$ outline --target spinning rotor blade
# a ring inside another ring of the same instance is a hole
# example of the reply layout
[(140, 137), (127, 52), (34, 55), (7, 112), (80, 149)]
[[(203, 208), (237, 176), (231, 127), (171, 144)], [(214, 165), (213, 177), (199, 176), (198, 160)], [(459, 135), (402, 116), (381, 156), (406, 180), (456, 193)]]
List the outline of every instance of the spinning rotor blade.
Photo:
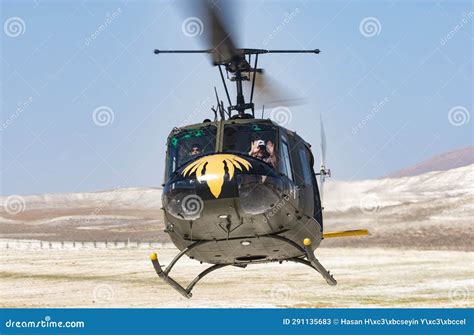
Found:
[(207, 36), (211, 51), (213, 63), (214, 65), (227, 63), (239, 56), (239, 53), (229, 32), (224, 26), (223, 22), (226, 21), (222, 13), (217, 13), (217, 5), (213, 6), (210, 1), (204, 1), (204, 5), (208, 14), (207, 18), (208, 22), (204, 25), (211, 28)]
[(237, 69), (244, 70), (250, 70), (250, 64), (246, 61), (244, 51), (236, 48), (232, 33), (225, 24), (231, 22), (231, 17), (226, 14), (232, 12), (230, 2), (218, 1), (202, 0), (198, 3), (205, 13), (204, 28), (206, 32), (206, 42), (209, 47), (209, 52), (211, 55), (213, 65), (227, 65), (229, 70), (234, 73)]
[[(258, 105), (264, 105), (270, 108), (280, 106), (286, 107), (305, 103), (304, 99), (276, 82), (266, 75), (262, 77), (262, 71), (258, 67), (258, 56), (262, 54), (297, 54), (320, 54), (320, 49), (297, 50), (287, 49), (272, 50), (260, 49), (237, 48), (234, 37), (228, 28), (239, 26), (237, 21), (233, 25), (231, 19), (238, 16), (235, 10), (229, 10), (233, 1), (205, 0), (198, 0), (185, 3), (191, 6), (194, 14), (183, 21), (182, 32), (189, 36), (204, 35), (207, 48), (198, 50), (169, 50), (155, 49), (154, 54), (194, 54), (205, 53), (210, 54), (213, 65), (218, 66), (229, 103), (229, 110), (237, 111), (240, 117), (244, 115), (246, 110), (251, 109), (253, 114), (255, 105), (253, 101), (254, 94), (259, 101)], [(222, 68), (227, 72), (227, 79), (236, 83), (236, 102), (233, 106), (228, 90)], [(250, 90), (250, 101), (245, 101), (243, 86), (249, 79), (252, 83)], [(194, 25), (189, 27), (185, 24), (191, 23), (199, 25), (197, 31)], [(232, 17), (226, 14), (232, 12)]]
[[(257, 107), (264, 104), (266, 108), (272, 108), (280, 106), (284, 106), (286, 107), (305, 104), (306, 99), (284, 85), (270, 75), (262, 73), (256, 73), (255, 84), (255, 95), (253, 101)], [(245, 86), (250, 86), (252, 82), (245, 82)]]

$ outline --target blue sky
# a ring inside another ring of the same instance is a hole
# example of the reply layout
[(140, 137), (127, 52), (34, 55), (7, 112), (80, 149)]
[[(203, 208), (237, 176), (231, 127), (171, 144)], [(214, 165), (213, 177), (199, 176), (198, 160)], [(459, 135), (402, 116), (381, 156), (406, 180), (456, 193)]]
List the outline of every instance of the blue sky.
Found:
[[(213, 86), (217, 86), (223, 96), (217, 71), (203, 55), (155, 56), (153, 48), (203, 48), (201, 38), (182, 30), (184, 19), (195, 15), (184, 2), (158, 1), (7, 1), (1, 4), (1, 170), (1, 195), (89, 191), (119, 187), (158, 186), (163, 182), (165, 140), (172, 127), (188, 123), (195, 123), (210, 115), (208, 108), (214, 103)], [(313, 145), (314, 155), (319, 156), (319, 113), (323, 115), (328, 146), (328, 164), (335, 178), (348, 180), (375, 178), (448, 150), (473, 145), (472, 101), (473, 89), (473, 10), (471, 2), (441, 1), (243, 1), (234, 6), (234, 13), (242, 22), (235, 30), (239, 33), (238, 46), (274, 49), (289, 48), (320, 48), (321, 55), (266, 55), (260, 58), (260, 66), (292, 90), (306, 96), (307, 104), (290, 108), (285, 121), (288, 128), (295, 130)]]

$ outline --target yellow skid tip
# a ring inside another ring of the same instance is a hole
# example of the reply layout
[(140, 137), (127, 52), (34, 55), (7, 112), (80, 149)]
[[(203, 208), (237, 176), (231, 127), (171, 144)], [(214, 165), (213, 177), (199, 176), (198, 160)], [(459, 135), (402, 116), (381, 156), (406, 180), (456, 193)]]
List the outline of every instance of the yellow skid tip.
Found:
[(151, 255), (150, 253), (150, 259), (153, 261), (157, 260), (157, 254), (156, 253), (152, 253)]
[(310, 238), (305, 238), (303, 242), (304, 245), (306, 246), (310, 246), (311, 244), (312, 243)]

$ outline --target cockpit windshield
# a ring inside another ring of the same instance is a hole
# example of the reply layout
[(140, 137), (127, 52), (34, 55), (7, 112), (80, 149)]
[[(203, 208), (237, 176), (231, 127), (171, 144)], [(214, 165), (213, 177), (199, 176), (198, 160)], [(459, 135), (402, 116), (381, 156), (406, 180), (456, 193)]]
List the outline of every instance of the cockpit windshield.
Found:
[(275, 150), (276, 129), (273, 125), (258, 123), (249, 123), (245, 124), (227, 124), (224, 128), (223, 151), (226, 152), (233, 152), (245, 154), (262, 160), (274, 167), (276, 167), (277, 161), (277, 154)]
[(187, 129), (174, 133), (169, 137), (168, 148), (168, 166), (167, 170), (169, 175), (182, 165), (194, 158), (207, 154), (215, 152), (217, 128), (213, 125), (209, 125), (201, 128), (191, 129)]

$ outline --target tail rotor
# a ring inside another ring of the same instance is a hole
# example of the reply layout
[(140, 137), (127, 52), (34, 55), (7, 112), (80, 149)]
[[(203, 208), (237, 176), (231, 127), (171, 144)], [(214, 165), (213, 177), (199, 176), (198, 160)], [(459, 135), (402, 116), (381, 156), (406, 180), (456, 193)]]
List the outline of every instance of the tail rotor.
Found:
[(322, 117), (320, 114), (320, 133), (321, 139), (320, 137), (321, 155), (321, 163), (319, 177), (320, 175), (320, 192), (321, 204), (323, 204), (324, 184), (325, 181), (327, 177), (331, 177), (331, 171), (330, 169), (326, 169), (326, 152), (327, 148), (326, 139)]

